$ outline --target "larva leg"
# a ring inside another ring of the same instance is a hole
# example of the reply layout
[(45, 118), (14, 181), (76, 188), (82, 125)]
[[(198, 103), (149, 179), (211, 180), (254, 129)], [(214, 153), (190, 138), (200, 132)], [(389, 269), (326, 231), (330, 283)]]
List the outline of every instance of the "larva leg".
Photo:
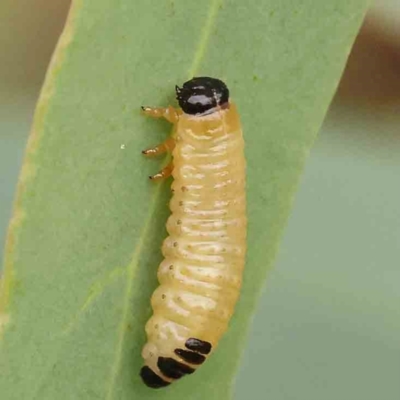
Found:
[(168, 137), (165, 141), (158, 145), (152, 148), (148, 148), (148, 149), (142, 151), (142, 153), (146, 156), (155, 156), (168, 152), (172, 152), (175, 146), (175, 141), (172, 137)]
[(141, 106), (142, 110), (145, 115), (155, 118), (164, 118), (168, 121), (173, 124), (177, 122), (179, 117), (178, 116), (177, 110), (171, 106), (167, 107), (168, 108), (158, 107), (147, 107)]
[(173, 169), (173, 165), (172, 160), (170, 163), (159, 172), (156, 174), (149, 177), (152, 180), (159, 180), (167, 178), (170, 176), (171, 176)]

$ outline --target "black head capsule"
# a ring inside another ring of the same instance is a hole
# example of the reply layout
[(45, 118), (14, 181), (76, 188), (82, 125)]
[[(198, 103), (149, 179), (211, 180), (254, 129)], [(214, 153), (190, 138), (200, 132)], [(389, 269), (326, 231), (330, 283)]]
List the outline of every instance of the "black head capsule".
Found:
[(201, 115), (210, 114), (216, 110), (220, 106), (225, 107), (229, 101), (229, 91), (225, 83), (218, 79), (209, 77), (195, 77), (183, 84), (182, 88), (176, 87), (176, 93), (177, 99), (181, 108), (186, 114), (195, 115)]

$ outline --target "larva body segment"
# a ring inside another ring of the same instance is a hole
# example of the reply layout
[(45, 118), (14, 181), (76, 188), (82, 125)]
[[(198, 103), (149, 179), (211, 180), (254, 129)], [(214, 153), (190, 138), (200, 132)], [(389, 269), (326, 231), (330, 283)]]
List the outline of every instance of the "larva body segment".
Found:
[[(162, 246), (163, 260), (158, 271), (159, 286), (154, 293), (151, 300), (153, 315), (146, 325), (147, 342), (142, 351), (145, 364), (141, 371), (142, 380), (150, 387), (162, 387), (183, 376), (194, 372), (197, 367), (203, 363), (216, 347), (222, 335), (226, 331), (240, 292), (246, 249), (246, 211), (244, 143), (238, 114), (234, 104), (225, 102), (222, 106), (217, 101), (211, 112), (187, 113), (176, 90), (183, 110), (178, 110), (173, 137), (175, 141), (172, 175), (174, 179), (172, 186), (173, 194), (170, 204), (172, 213), (167, 222), (168, 235)], [(194, 78), (185, 85), (196, 80), (213, 78)]]

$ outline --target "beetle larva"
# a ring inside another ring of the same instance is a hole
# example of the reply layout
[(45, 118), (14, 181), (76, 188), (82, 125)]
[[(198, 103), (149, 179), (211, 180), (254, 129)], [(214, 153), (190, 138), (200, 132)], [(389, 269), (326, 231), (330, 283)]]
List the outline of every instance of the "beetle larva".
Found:
[(244, 144), (239, 118), (235, 105), (229, 102), (229, 90), (221, 80), (207, 77), (198, 77), (185, 82), (182, 88), (175, 87), (180, 109), (143, 107), (144, 113), (152, 117), (164, 118), (175, 125), (172, 136), (156, 147), (143, 151), (144, 155), (158, 155), (172, 150), (173, 162), (150, 179), (161, 179), (172, 175), (174, 179), (172, 186), (173, 196), (170, 203), (172, 213), (167, 222), (168, 236), (162, 246), (163, 259), (158, 272), (159, 286), (153, 294), (151, 302), (154, 313), (146, 325), (148, 341), (141, 352), (146, 365), (139, 372), (145, 384), (153, 388), (165, 387), (173, 381), (193, 372), (202, 364), (215, 348), (222, 335), (226, 330), (240, 291), (245, 260), (247, 219), (246, 214)]

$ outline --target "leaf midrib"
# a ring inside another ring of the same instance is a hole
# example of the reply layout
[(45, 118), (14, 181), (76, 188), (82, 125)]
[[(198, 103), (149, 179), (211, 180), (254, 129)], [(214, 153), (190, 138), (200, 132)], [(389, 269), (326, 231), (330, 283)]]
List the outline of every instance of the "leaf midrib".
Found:
[[(119, 329), (118, 339), (115, 352), (115, 357), (110, 369), (110, 378), (106, 387), (106, 400), (112, 400), (113, 398), (115, 384), (120, 368), (123, 349), (129, 316), (134, 284), (134, 278), (138, 269), (140, 255), (144, 246), (144, 242), (149, 232), (154, 213), (156, 212), (162, 190), (163, 184), (161, 183), (155, 188), (151, 203), (150, 211), (141, 231), (140, 238), (133, 253), (132, 260), (129, 265), (127, 271), (127, 282), (123, 299), (123, 308), (122, 317)], [(205, 23), (198, 42), (194, 55), (192, 64), (189, 70), (187, 78), (190, 79), (195, 75), (205, 54), (218, 13), (223, 4), (224, 0), (210, 0), (209, 7)]]

